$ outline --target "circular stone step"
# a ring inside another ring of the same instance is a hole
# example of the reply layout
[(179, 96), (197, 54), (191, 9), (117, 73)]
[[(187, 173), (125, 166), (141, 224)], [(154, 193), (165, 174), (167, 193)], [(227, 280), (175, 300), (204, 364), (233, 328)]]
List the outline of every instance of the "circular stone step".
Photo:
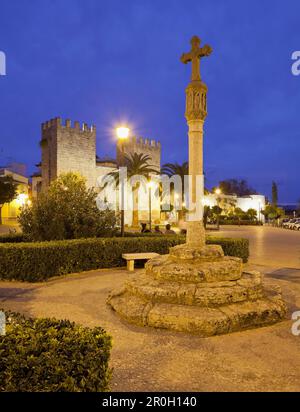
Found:
[(277, 322), (283, 319), (286, 313), (286, 307), (280, 295), (275, 291), (270, 289), (266, 292), (265, 297), (253, 302), (249, 301), (236, 303), (216, 308), (207, 308), (194, 306), (162, 303), (152, 303), (139, 296), (133, 295), (125, 290), (111, 296), (108, 301), (109, 305), (123, 318), (136, 325), (167, 329), (178, 332), (183, 332), (195, 334), (201, 337), (205, 337), (269, 325)]
[(215, 261), (191, 261), (186, 262), (178, 260), (175, 261), (170, 255), (162, 255), (164, 256), (159, 256), (148, 261), (145, 265), (146, 273), (152, 276), (156, 279), (174, 281), (195, 283), (202, 282), (233, 281), (241, 278), (242, 268), (242, 262), (240, 258), (227, 256)]
[(212, 307), (250, 300), (256, 300), (263, 297), (261, 275), (257, 272), (245, 273), (239, 281), (234, 281), (207, 283), (183, 283), (167, 281), (160, 281), (152, 278), (146, 275), (139, 275), (131, 279), (125, 283), (125, 288), (131, 293), (152, 302), (174, 303), (186, 305), (193, 305), (207, 307)]

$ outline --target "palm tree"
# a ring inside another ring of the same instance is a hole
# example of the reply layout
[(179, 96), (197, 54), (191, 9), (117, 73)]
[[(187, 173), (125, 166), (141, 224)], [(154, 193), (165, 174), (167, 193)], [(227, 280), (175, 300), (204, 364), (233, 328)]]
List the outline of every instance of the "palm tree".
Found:
[[(136, 152), (129, 154), (124, 154), (124, 158), (123, 167), (127, 167), (127, 175), (128, 179), (129, 179), (137, 175), (139, 175), (149, 179), (151, 174), (157, 174), (158, 170), (152, 165), (148, 163), (152, 158), (148, 155), (141, 153), (137, 153)], [(137, 182), (133, 187), (133, 205), (132, 226), (138, 226), (138, 189), (141, 183)], [(109, 173), (108, 176), (113, 177), (116, 185), (118, 187), (120, 182), (119, 170), (116, 170)]]
[[(184, 201), (184, 195), (185, 191), (184, 184), (184, 179), (189, 173), (189, 169), (188, 162), (186, 161), (181, 164), (175, 163), (167, 163), (163, 165), (161, 169), (161, 173), (166, 175), (170, 177), (177, 175), (181, 178), (181, 202), (183, 205)], [(178, 220), (182, 220), (184, 216), (184, 212), (182, 209), (178, 211)], [(172, 191), (175, 188), (171, 188)]]

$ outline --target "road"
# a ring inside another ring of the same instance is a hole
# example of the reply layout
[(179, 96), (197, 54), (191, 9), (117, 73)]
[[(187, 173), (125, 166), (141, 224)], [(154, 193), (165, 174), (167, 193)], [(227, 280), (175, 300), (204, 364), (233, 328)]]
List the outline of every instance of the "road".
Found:
[(216, 236), (229, 237), (241, 237), (249, 239), (250, 243), (250, 263), (260, 265), (268, 266), (274, 268), (293, 268), (300, 269), (300, 231), (296, 231), (273, 227), (265, 226), (222, 226), (220, 231), (209, 231), (209, 234)]

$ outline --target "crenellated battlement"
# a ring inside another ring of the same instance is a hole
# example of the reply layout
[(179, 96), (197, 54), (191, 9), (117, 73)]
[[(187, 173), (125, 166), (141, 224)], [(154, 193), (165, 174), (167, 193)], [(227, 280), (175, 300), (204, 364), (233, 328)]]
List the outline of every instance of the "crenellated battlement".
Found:
[(127, 154), (140, 153), (147, 155), (151, 158), (151, 164), (155, 165), (160, 170), (161, 143), (158, 141), (153, 139), (145, 138), (137, 136), (130, 136), (124, 140), (119, 140), (117, 143), (117, 164), (121, 164), (123, 156), (123, 151)]
[(126, 142), (125, 145), (129, 145), (134, 144), (142, 146), (153, 147), (151, 148), (156, 148), (160, 149), (161, 145), (162, 144), (158, 141), (153, 139), (151, 139), (135, 136), (130, 136)]
[(96, 126), (94, 125), (89, 126), (88, 124), (84, 122), (81, 125), (79, 121), (74, 121), (72, 126), (71, 120), (70, 119), (66, 119), (63, 124), (62, 118), (58, 117), (57, 117), (45, 122), (41, 124), (42, 131), (45, 131), (51, 129), (57, 129), (62, 128), (69, 129), (73, 129), (76, 131), (87, 132), (94, 133), (96, 130)]

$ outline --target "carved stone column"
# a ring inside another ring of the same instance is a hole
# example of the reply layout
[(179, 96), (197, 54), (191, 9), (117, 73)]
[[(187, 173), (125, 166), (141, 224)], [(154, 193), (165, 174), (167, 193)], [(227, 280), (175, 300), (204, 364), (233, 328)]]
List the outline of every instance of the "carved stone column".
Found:
[(191, 81), (186, 90), (186, 108), (185, 115), (188, 126), (189, 152), (189, 167), (190, 183), (193, 185), (190, 192), (192, 205), (196, 205), (197, 214), (192, 212), (187, 215), (187, 245), (200, 247), (205, 245), (205, 232), (203, 224), (203, 210), (204, 188), (203, 161), (203, 131), (204, 123), (207, 113), (207, 106), (206, 101), (207, 87), (201, 80)]

